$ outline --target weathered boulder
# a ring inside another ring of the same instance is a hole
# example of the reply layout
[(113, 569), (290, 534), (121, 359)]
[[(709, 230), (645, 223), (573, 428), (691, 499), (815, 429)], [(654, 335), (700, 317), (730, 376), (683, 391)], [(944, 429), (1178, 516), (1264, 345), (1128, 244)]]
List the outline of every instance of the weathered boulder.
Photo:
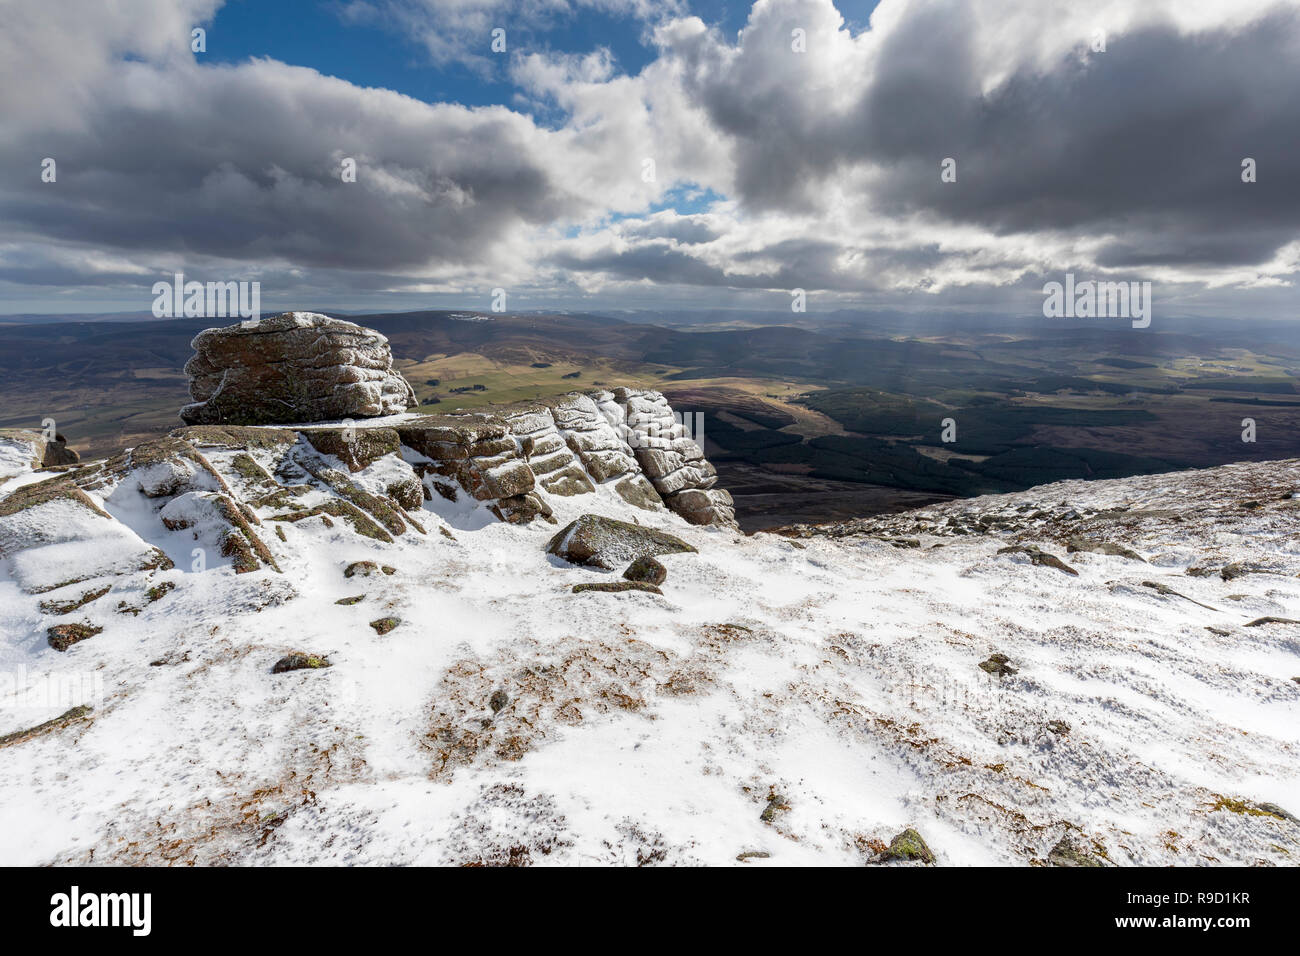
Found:
[(335, 420), (397, 414), (416, 404), (413, 389), (393, 367), (391, 351), (384, 335), (349, 322), (309, 312), (288, 312), (274, 317), (203, 331), (191, 342), (196, 354), (185, 365), (194, 402), (182, 408), (181, 419), (190, 425), (213, 424), (256, 425)]
[(600, 408), (609, 417), (617, 420), (621, 409), (622, 420), (616, 424), (630, 446), (643, 473), (669, 508), (693, 524), (738, 527), (734, 514), (734, 502), (727, 491), (713, 488), (717, 481), (716, 469), (707, 461), (701, 448), (660, 392), (649, 390), (618, 388), (612, 392), (613, 403), (603, 402)]
[(898, 861), (931, 864), (935, 863), (935, 856), (918, 831), (912, 828), (907, 828), (892, 839), (888, 848), (877, 857), (878, 862)]
[(673, 535), (654, 529), (597, 515), (589, 514), (580, 517), (559, 531), (548, 543), (546, 551), (574, 564), (613, 570), (626, 563), (640, 558), (672, 553), (695, 552), (695, 548)]
[(622, 574), (625, 579), (632, 582), (638, 582), (653, 585), (661, 585), (666, 580), (667, 571), (663, 564), (653, 557), (645, 556), (634, 560)]

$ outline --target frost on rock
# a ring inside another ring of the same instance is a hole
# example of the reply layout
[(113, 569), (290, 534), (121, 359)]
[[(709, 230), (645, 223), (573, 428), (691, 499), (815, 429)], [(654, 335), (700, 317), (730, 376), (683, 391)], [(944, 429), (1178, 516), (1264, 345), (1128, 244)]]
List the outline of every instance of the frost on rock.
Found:
[(192, 342), (196, 353), (185, 366), (194, 402), (184, 407), (180, 417), (189, 425), (212, 424), (254, 425), (313, 422), (354, 417), (371, 417), (400, 413), (417, 403), (411, 386), (392, 366), (392, 354), (386, 338), (374, 330), (316, 313), (290, 312), (258, 321), (203, 331)]

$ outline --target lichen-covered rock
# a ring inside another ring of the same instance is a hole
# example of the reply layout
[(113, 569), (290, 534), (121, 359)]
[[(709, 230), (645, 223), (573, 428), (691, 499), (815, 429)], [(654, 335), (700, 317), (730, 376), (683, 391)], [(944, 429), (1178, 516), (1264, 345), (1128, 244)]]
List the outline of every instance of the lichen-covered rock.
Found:
[(522, 457), (523, 443), (510, 432), (506, 419), (494, 414), (467, 413), (458, 415), (425, 416), (397, 426), (402, 443), (430, 460), (422, 465), (426, 475), (437, 475), (453, 480), (476, 500), (494, 503), (494, 510), (503, 520), (524, 523), (538, 516), (550, 517), (550, 508), (533, 494), (537, 481), (528, 461)]
[(131, 485), (149, 498), (170, 498), (192, 491), (214, 491), (228, 495), (233, 494), (227, 483), (204, 456), (185, 439), (169, 436), (144, 442), (109, 460), (104, 467), (109, 477)]
[(993, 653), (984, 661), (979, 663), (979, 667), (986, 672), (999, 677), (1015, 675), (1018, 671), (1010, 663), (1010, 658), (1000, 653)]
[(236, 449), (246, 451), (267, 451), (282, 450), (297, 441), (297, 433), (289, 429), (232, 425), (202, 425), (179, 428), (170, 433), (170, 437), (181, 438), (198, 448)]
[(546, 551), (571, 563), (613, 570), (626, 563), (642, 557), (696, 551), (694, 547), (671, 534), (654, 529), (597, 515), (588, 514), (580, 517), (562, 529), (548, 542)]
[(299, 433), (316, 451), (336, 457), (353, 473), (360, 471), (384, 456), (399, 454), (400, 440), (396, 430), (382, 427), (370, 428), (344, 425), (301, 429)]
[(661, 562), (650, 556), (644, 556), (633, 561), (624, 572), (623, 576), (626, 580), (654, 585), (661, 585), (666, 580), (667, 571)]
[(1048, 854), (1047, 861), (1049, 865), (1057, 867), (1101, 867), (1105, 865), (1103, 861), (1094, 854), (1083, 848), (1067, 836), (1063, 836)]
[(382, 567), (372, 560), (361, 560), (350, 563), (344, 570), (344, 577), (349, 578), (357, 576), (371, 576), (380, 574), (391, 575), (395, 573), (395, 569), (388, 566)]
[(272, 667), (272, 673), (278, 674), (303, 669), (318, 669), (327, 668), (332, 666), (328, 658), (322, 655), (317, 655), (300, 652), (293, 652), (279, 659)]
[(189, 530), (196, 541), (214, 540), (220, 555), (231, 558), (235, 573), (248, 573), (266, 565), (277, 571), (281, 570), (270, 551), (254, 530), (244, 510), (228, 495), (211, 492), (189, 492), (171, 500), (158, 514), (165, 528), (174, 531)]
[(935, 856), (919, 833), (914, 828), (908, 828), (893, 838), (889, 846), (879, 857), (880, 862), (894, 861), (911, 862), (918, 862), (926, 864), (934, 864)]
[(316, 313), (290, 312), (265, 319), (202, 331), (191, 343), (196, 353), (185, 366), (193, 402), (182, 409), (180, 418), (188, 424), (266, 425), (371, 417), (399, 413), (416, 404), (413, 389), (392, 366), (392, 354), (385, 337), (376, 331)]
[(609, 593), (618, 593), (636, 591), (651, 593), (661, 595), (662, 591), (655, 585), (643, 582), (625, 580), (616, 582), (606, 582), (584, 583), (574, 585), (571, 590), (575, 594), (588, 592)]

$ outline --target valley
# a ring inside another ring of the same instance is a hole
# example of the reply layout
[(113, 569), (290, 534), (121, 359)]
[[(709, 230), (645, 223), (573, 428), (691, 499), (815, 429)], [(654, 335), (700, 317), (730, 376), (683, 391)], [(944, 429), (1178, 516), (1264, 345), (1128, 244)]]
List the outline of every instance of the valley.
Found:
[[(388, 336), (396, 362), (426, 412), (497, 405), (568, 391), (622, 385), (660, 389), (681, 412), (699, 416), (706, 449), (737, 498), (738, 517), (747, 532), (786, 523), (892, 512), (950, 498), (1020, 490), (1060, 479), (1120, 477), (1300, 455), (1300, 337), (1274, 323), (1201, 325), (1191, 321), (1174, 330), (1092, 326), (1072, 328), (1037, 321), (983, 318), (797, 316), (798, 324), (778, 325), (779, 316), (699, 316), (695, 327), (681, 314), (624, 316), (449, 313), (431, 311), (349, 317)], [(83, 456), (104, 456), (177, 427), (176, 410), (189, 399), (182, 367), (205, 320), (45, 322), (0, 326), (0, 427), (35, 427), (49, 417)], [(1246, 418), (1255, 421), (1255, 442), (1241, 441)], [(952, 419), (956, 441), (942, 441), (943, 420)]]

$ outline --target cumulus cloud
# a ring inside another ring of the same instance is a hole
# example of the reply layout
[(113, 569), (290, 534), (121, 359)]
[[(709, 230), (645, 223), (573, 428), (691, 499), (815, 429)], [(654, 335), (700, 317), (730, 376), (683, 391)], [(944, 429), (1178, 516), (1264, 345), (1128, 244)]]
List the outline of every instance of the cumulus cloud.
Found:
[[(507, 106), (434, 105), (269, 59), (209, 66), (188, 51), (189, 28), (210, 21), (220, 0), (49, 0), (12, 5), (0, 46), (0, 283), (57, 288), (131, 283), (163, 270), (203, 269), (331, 292), (464, 292), (500, 285), (546, 295), (595, 296), (609, 308), (630, 292), (702, 290), (714, 304), (762, 290), (816, 289), (843, 303), (1030, 286), (1067, 269), (1152, 279), (1183, 290), (1288, 286), (1300, 268), (1300, 127), (1292, 119), (1300, 75), (1300, 6), (1293, 2), (1178, 0), (882, 0), (866, 29), (851, 30), (830, 0), (758, 0), (739, 36), (728, 36), (677, 6), (630, 0), (554, 0), (525, 6), (497, 0), (370, 0), (345, 6), (348, 18), (379, 18), (454, 45), (429, 54), (451, 59), (502, 18), (524, 32), (598, 8), (644, 27), (655, 56), (637, 74), (624, 73), (606, 50), (567, 53), (514, 47), (506, 62), (518, 96)], [(42, 157), (58, 160), (58, 183), (40, 182)], [(1241, 183), (1243, 158), (1258, 162), (1258, 183)], [(341, 181), (343, 159), (357, 160), (357, 182)], [(944, 158), (956, 160), (956, 183), (939, 178)]]

